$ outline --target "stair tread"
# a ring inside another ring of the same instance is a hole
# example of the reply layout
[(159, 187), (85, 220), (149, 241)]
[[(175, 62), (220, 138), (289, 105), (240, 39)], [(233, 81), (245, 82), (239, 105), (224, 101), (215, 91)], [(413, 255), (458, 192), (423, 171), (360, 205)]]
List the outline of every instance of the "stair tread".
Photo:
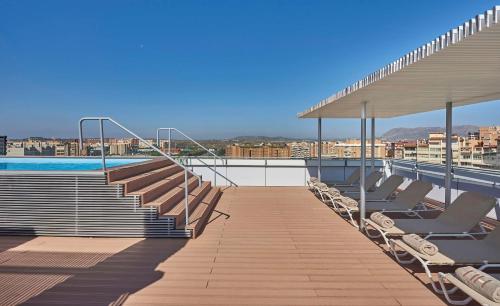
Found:
[(155, 170), (156, 169), (170, 165), (172, 165), (172, 161), (165, 158), (159, 158), (155, 159), (149, 160), (145, 162), (126, 165), (111, 168), (106, 171), (107, 172), (108, 182), (113, 182), (137, 175), (143, 173)]
[(138, 179), (144, 178), (150, 175), (160, 172), (176, 168), (177, 167), (178, 167), (180, 171), (182, 168), (175, 164), (173, 164), (168, 166), (157, 169), (144, 173), (139, 174), (131, 177), (116, 181), (113, 181), (112, 184), (125, 184), (129, 182), (134, 181)]
[(182, 172), (178, 172), (168, 177), (158, 181), (154, 183), (144, 187), (138, 190), (134, 191), (129, 194), (134, 195), (140, 195), (147, 192), (155, 189), (169, 181), (171, 181), (171, 180), (179, 177), (180, 176), (184, 176), (184, 173)]
[[(183, 182), (173, 188), (163, 195), (150, 202), (145, 204), (145, 206), (156, 206), (160, 205), (164, 203), (178, 192), (184, 189), (185, 183)], [(196, 177), (192, 177), (188, 179), (188, 185), (198, 180), (198, 178)]]
[[(198, 187), (192, 191), (190, 193), (188, 197), (188, 205), (191, 205), (192, 202), (197, 199), (198, 195), (203, 192), (206, 188), (210, 188), (211, 183), (209, 182), (204, 182), (203, 181), (202, 186)], [(185, 209), (185, 201), (183, 196), (183, 199), (180, 201), (167, 212), (162, 215), (166, 216), (177, 216), (183, 213)]]
[(221, 189), (217, 188), (212, 188), (212, 189), (204, 198), (192, 213), (190, 214), (189, 219), (189, 223), (188, 228), (193, 227), (199, 222), (204, 220), (201, 219), (205, 213), (206, 209), (210, 209), (210, 205), (218, 195)]

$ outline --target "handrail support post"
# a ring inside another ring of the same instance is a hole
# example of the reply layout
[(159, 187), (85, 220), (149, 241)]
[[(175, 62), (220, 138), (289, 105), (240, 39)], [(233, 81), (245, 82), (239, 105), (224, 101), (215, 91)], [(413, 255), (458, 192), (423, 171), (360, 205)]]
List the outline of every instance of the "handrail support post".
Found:
[(101, 148), (102, 167), (103, 171), (106, 171), (106, 166), (105, 153), (104, 134), (104, 128), (103, 119), (99, 119), (100, 132)]
[(187, 170), (184, 171), (185, 181), (184, 193), (185, 199), (185, 219), (186, 229), (189, 223), (189, 209), (188, 205), (189, 201), (188, 197), (189, 193), (188, 188), (188, 174)]

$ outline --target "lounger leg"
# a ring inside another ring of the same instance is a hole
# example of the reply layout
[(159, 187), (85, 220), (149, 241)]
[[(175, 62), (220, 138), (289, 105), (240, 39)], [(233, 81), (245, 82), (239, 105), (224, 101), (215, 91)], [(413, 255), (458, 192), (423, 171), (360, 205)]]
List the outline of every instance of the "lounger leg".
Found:
[(472, 298), (470, 297), (467, 298), (463, 300), (454, 300), (450, 298), (449, 294), (451, 294), (457, 290), (452, 291), (459, 288), (455, 287), (451, 290), (447, 290), (444, 284), (444, 282), (445, 274), (441, 272), (438, 274), (438, 280), (440, 285), (442, 289), (442, 291), (446, 299), (450, 304), (457, 305), (466, 305), (471, 302)]
[(323, 197), (323, 193), (320, 193), (320, 197), (322, 202), (325, 203), (326, 203), (325, 200), (324, 195)]
[(378, 229), (375, 228), (373, 229), (379, 232), (379, 234), (371, 234), (368, 229), (368, 224), (365, 223), (363, 219), (361, 219), (360, 222), (362, 222), (364, 226), (363, 227), (366, 234), (369, 238), (373, 239), (380, 238), (382, 234)]
[(393, 240), (390, 240), (389, 243), (390, 252), (393, 254), (398, 262), (399, 263), (405, 265), (411, 264), (415, 262), (416, 258), (415, 257), (411, 258), (413, 259), (405, 260), (400, 257), (405, 256), (409, 254), (406, 252), (399, 252), (397, 251), (395, 243), (394, 244)]
[(347, 208), (347, 212), (349, 216), (350, 220), (350, 221), (354, 227), (359, 228), (359, 227), (354, 219), (352, 214), (350, 210), (348, 209)]

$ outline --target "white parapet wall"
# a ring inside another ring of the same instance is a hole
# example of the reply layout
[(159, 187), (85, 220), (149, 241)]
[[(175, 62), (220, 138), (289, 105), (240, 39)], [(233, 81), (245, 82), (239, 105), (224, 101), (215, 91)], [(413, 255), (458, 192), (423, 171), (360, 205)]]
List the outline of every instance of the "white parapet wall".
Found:
[[(211, 181), (219, 186), (227, 186), (231, 185), (229, 180), (239, 186), (306, 186), (308, 179), (312, 176), (317, 176), (317, 160), (303, 159), (224, 159), (198, 158), (188, 158), (185, 162), (194, 172), (202, 175), (203, 179)], [(352, 173), (360, 164), (359, 160), (334, 159), (322, 160), (322, 177), (323, 181), (342, 181)], [(376, 168), (379, 169), (386, 163), (382, 160), (376, 160)], [(216, 168), (218, 175), (216, 176), (213, 169)], [(213, 166), (216, 161), (216, 167)]]
[[(190, 157), (184, 161), (194, 172), (202, 175), (203, 179), (211, 181), (218, 186), (231, 186), (230, 180), (238, 186), (306, 186), (308, 179), (312, 176), (317, 176), (318, 160), (312, 159), (217, 159), (216, 169), (219, 175), (214, 174), (214, 159)], [(500, 172), (496, 171), (455, 167), (452, 188), (452, 199), (456, 198), (459, 194), (465, 191), (477, 191), (500, 199)], [(323, 159), (322, 164), (322, 180), (326, 182), (343, 181), (360, 165), (360, 161), (355, 159)], [(434, 187), (427, 197), (442, 202), (444, 201), (444, 194), (443, 179), (444, 169), (443, 165), (425, 164), (419, 164), (419, 171), (420, 179), (432, 182)], [(377, 170), (383, 170), (385, 178), (395, 173), (404, 176), (406, 180), (402, 187), (404, 187), (416, 178), (415, 166), (414, 162), (404, 161), (376, 160), (375, 166)], [(490, 212), (489, 217), (499, 220), (500, 214), (500, 206)], [(370, 161), (368, 160), (367, 172), (370, 172)]]

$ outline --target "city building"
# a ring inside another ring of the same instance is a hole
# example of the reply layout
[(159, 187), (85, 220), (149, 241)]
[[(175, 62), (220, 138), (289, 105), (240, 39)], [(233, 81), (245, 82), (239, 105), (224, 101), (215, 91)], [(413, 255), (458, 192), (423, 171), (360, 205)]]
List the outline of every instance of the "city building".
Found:
[(290, 148), (285, 144), (280, 143), (244, 144), (239, 144), (231, 144), (226, 147), (226, 156), (230, 157), (251, 158), (290, 158)]
[(110, 144), (109, 147), (109, 155), (114, 155), (123, 156), (130, 155), (131, 153), (131, 144), (129, 143), (117, 143), (113, 144)]
[(311, 150), (312, 144), (308, 142), (295, 142), (287, 144), (289, 146), (290, 150), (290, 157), (295, 158), (307, 158), (311, 157)]
[[(469, 132), (466, 137), (452, 136), (452, 142), (453, 162), (455, 165), (480, 168), (500, 168), (500, 162), (498, 156), (498, 140), (500, 136), (495, 136), (498, 131), (498, 127), (481, 127), (479, 131), (475, 132)], [(393, 158), (398, 159), (417, 160), (420, 162), (427, 162), (444, 164), (446, 159), (446, 137), (445, 133), (430, 133), (427, 139), (415, 141), (401, 141), (393, 143), (394, 151)]]
[(480, 127), (479, 130), (479, 140), (481, 140), (485, 146), (492, 146), (496, 147), (497, 145), (497, 141), (500, 136), (500, 126), (491, 126), (487, 127)]
[(55, 146), (55, 155), (58, 156), (79, 156), (80, 154), (79, 144), (76, 140), (74, 141), (65, 141), (60, 143)]

